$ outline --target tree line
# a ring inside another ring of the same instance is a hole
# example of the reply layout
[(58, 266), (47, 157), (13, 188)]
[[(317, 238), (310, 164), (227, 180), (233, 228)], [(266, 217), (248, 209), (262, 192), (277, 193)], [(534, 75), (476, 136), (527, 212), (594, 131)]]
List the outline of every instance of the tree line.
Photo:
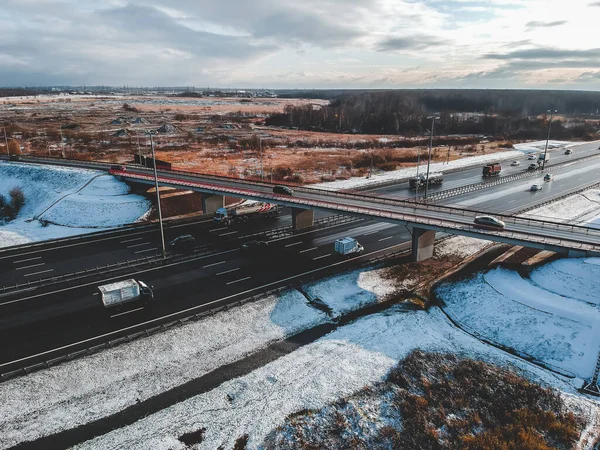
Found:
[(502, 136), (506, 139), (543, 139), (547, 130), (546, 109), (557, 109), (561, 114), (588, 115), (590, 120), (581, 120), (573, 125), (557, 121), (552, 126), (552, 136), (557, 139), (597, 139), (597, 130), (600, 123), (600, 93), (588, 93), (584, 96), (581, 92), (561, 92), (555, 97), (548, 91), (441, 91), (417, 91), (361, 92), (341, 95), (335, 98), (326, 106), (312, 105), (286, 106), (283, 113), (273, 114), (265, 120), (267, 125), (292, 127), (308, 130), (345, 133), (384, 134), (399, 134), (407, 136), (416, 136), (428, 133), (431, 122), (427, 117), (435, 112), (439, 117), (435, 125), (437, 134), (473, 134), (493, 136)]

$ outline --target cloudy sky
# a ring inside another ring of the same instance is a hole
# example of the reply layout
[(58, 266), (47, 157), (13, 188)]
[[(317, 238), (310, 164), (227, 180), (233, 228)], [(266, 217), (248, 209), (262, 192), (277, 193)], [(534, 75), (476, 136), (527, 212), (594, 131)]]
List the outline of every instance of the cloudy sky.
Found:
[(0, 86), (67, 85), (158, 85), (290, 88), (414, 88), (436, 87), (600, 89), (600, 0), (200, 0), (0, 0)]

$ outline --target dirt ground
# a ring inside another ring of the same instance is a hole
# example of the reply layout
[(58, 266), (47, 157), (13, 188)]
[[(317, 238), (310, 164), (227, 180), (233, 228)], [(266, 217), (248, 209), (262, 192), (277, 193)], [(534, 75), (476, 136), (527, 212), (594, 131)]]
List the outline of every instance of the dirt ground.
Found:
[[(414, 138), (398, 136), (323, 133), (265, 126), (265, 118), (270, 114), (284, 111), (287, 105), (311, 104), (318, 108), (328, 102), (320, 100), (264, 98), (197, 98), (158, 96), (74, 96), (1, 97), (0, 109), (9, 139), (16, 139), (25, 154), (60, 156), (63, 151), (67, 158), (129, 163), (135, 153), (149, 154), (149, 141), (145, 132), (159, 130), (154, 138), (158, 158), (172, 163), (176, 169), (250, 178), (261, 178), (300, 183), (311, 183), (365, 175), (369, 170), (371, 154), (375, 155), (375, 165), (387, 170), (415, 165), (419, 154), (423, 160), (427, 152), (427, 144), (418, 146)], [(504, 150), (499, 143), (473, 142), (474, 137), (466, 137), (456, 145), (433, 148), (434, 161), (454, 160), (461, 157)]]

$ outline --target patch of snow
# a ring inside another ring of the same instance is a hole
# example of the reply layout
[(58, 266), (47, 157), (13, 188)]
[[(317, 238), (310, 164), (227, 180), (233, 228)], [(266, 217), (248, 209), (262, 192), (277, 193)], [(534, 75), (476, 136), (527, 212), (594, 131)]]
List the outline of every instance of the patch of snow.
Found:
[(219, 367), (244, 357), (276, 340), (282, 339), (328, 320), (326, 315), (307, 305), (306, 298), (297, 291), (288, 291), (279, 296), (273, 296), (179, 327), (139, 340), (0, 384), (0, 447), (4, 448), (26, 440), (31, 440), (96, 420), (117, 412), (129, 406), (203, 375)]
[[(567, 379), (557, 376), (490, 346), (484, 344), (454, 327), (437, 307), (427, 311), (403, 311), (394, 308), (385, 312), (362, 318), (247, 375), (225, 383), (211, 391), (191, 398), (141, 420), (129, 426), (111, 432), (80, 445), (75, 448), (100, 450), (118, 448), (140, 449), (155, 448), (186, 449), (177, 438), (187, 432), (205, 428), (203, 441), (195, 447), (199, 449), (232, 448), (239, 437), (249, 434), (248, 449), (262, 448), (262, 441), (270, 431), (283, 423), (287, 415), (301, 410), (321, 408), (341, 397), (348, 396), (366, 385), (382, 380), (393, 366), (415, 348), (431, 351), (451, 352), (513, 369), (530, 379), (573, 393), (577, 392)], [(597, 404), (577, 396), (581, 404), (598, 411)]]
[[(29, 242), (70, 236), (91, 232), (98, 228), (109, 228), (135, 222), (144, 218), (149, 212), (152, 203), (142, 196), (130, 194), (128, 186), (102, 171), (21, 163), (0, 162), (0, 193), (7, 198), (10, 190), (15, 187), (21, 187), (25, 196), (25, 205), (14, 220), (0, 225), (0, 248)], [(44, 227), (39, 221), (26, 221), (33, 218), (45, 219), (55, 223)]]
[[(546, 140), (539, 141), (524, 143), (514, 144), (513, 146), (514, 148), (527, 154), (534, 153), (545, 150)], [(572, 146), (578, 144), (568, 141), (564, 141), (548, 140), (548, 149), (564, 148)]]
[[(527, 354), (539, 361), (559, 368), (568, 373), (572, 373), (581, 378), (586, 378), (591, 376), (600, 347), (600, 312), (596, 307), (572, 298), (560, 296), (523, 278), (516, 272), (498, 268), (484, 274), (480, 273), (470, 279), (454, 283), (446, 283), (439, 286), (436, 292), (447, 306), (446, 311), (459, 323), (477, 334), (504, 346), (512, 348), (523, 354)], [(559, 289), (557, 279), (552, 289), (565, 291), (573, 288), (568, 286)], [(596, 286), (590, 286), (589, 296), (594, 294), (600, 287), (597, 281)], [(566, 280), (567, 285), (573, 281)]]
[(434, 256), (438, 258), (449, 256), (455, 256), (463, 258), (466, 258), (480, 251), (491, 244), (489, 241), (480, 239), (463, 236), (453, 236), (444, 240), (435, 246), (434, 251)]
[(304, 286), (304, 291), (311, 300), (319, 299), (327, 304), (332, 310), (334, 317), (347, 313), (384, 300), (397, 289), (396, 284), (383, 276), (384, 269), (374, 270), (358, 270), (317, 281)]

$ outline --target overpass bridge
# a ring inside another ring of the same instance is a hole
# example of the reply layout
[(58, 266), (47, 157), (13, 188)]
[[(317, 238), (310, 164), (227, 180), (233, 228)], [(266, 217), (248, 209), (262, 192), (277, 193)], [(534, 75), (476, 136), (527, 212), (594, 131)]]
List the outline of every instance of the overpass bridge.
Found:
[[(578, 225), (572, 225), (506, 215), (494, 215), (506, 223), (506, 229), (481, 229), (474, 224), (474, 217), (486, 212), (417, 202), (408, 200), (380, 197), (358, 193), (320, 190), (306, 187), (295, 187), (293, 196), (272, 193), (273, 184), (262, 182), (176, 171), (160, 171), (158, 178), (160, 185), (183, 189), (189, 189), (202, 193), (206, 212), (213, 212), (224, 205), (224, 197), (229, 196), (269, 202), (292, 208), (294, 226), (300, 228), (312, 225), (314, 218), (314, 210), (321, 210), (375, 219), (405, 226), (411, 230), (413, 257), (417, 262), (432, 257), (436, 231), (552, 251), (573, 256), (600, 256), (600, 230)], [(154, 176), (146, 170), (108, 170), (111, 174), (131, 183), (154, 184)]]

